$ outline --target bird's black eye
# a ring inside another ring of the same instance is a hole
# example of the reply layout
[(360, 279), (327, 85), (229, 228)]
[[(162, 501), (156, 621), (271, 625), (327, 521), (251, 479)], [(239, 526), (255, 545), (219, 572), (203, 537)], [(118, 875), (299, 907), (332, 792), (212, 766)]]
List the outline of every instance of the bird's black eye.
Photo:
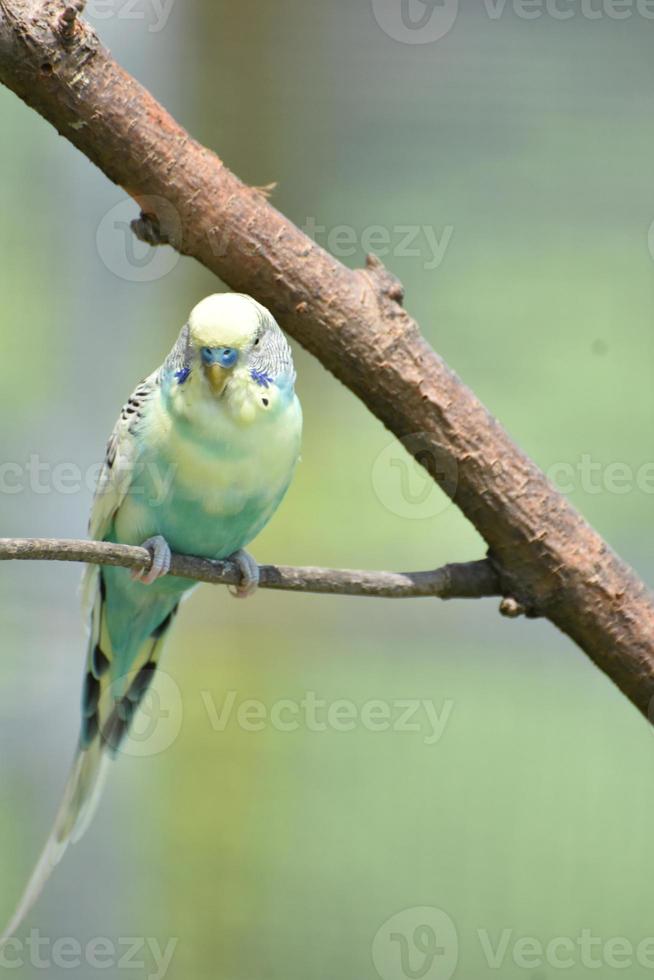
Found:
[(257, 346), (259, 343), (260, 338), (258, 337), (257, 337), (254, 342), (254, 346)]

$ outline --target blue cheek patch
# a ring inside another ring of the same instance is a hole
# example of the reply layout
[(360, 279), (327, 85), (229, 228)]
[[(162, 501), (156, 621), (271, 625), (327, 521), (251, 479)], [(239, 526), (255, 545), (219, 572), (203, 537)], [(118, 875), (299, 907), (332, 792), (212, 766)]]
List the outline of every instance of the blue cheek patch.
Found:
[(274, 382), (273, 378), (262, 371), (252, 370), (251, 373), (251, 377), (258, 385), (262, 387), (267, 388)]
[(185, 367), (175, 372), (174, 376), (177, 380), (180, 385), (185, 383), (188, 378), (190, 374), (190, 367)]

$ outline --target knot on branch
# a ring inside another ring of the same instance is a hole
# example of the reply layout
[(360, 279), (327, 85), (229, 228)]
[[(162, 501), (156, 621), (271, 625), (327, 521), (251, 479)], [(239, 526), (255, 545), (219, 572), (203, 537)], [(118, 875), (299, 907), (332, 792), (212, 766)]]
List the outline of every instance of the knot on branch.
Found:
[(130, 224), (131, 229), (135, 236), (141, 241), (151, 246), (155, 246), (171, 244), (171, 241), (161, 228), (160, 222), (158, 216), (154, 213), (147, 213), (142, 211), (139, 218), (132, 220)]
[(541, 602), (533, 595), (525, 592), (523, 583), (508, 574), (502, 564), (493, 553), (490, 548), (487, 552), (487, 560), (494, 570), (500, 585), (500, 591), (503, 596), (499, 606), (500, 615), (510, 619), (515, 619), (523, 616), (529, 619), (539, 618), (543, 615)]
[(78, 15), (81, 14), (85, 6), (85, 0), (75, 0), (75, 2), (67, 5), (57, 20), (56, 33), (65, 45), (72, 42), (77, 24)]
[(379, 258), (379, 257), (371, 253), (366, 256), (366, 267), (363, 271), (366, 276), (374, 282), (376, 289), (389, 299), (401, 306), (404, 300), (405, 292), (402, 282), (391, 271), (387, 269)]
[(505, 617), (511, 619), (518, 618), (527, 614), (527, 608), (521, 604), (518, 600), (511, 596), (509, 596), (502, 599), (499, 608), (500, 614)]
[(181, 251), (182, 243), (182, 220), (179, 211), (171, 201), (161, 195), (138, 195), (131, 193), (141, 210), (139, 218), (133, 220), (130, 224), (131, 230), (139, 240), (151, 246), (169, 245)]

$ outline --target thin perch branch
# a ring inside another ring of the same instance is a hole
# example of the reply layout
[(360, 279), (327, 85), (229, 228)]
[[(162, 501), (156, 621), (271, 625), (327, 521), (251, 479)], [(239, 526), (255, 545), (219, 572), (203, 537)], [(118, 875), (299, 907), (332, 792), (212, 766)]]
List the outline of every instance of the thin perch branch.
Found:
[[(499, 579), (490, 560), (485, 559), (474, 562), (451, 564), (429, 571), (402, 573), (268, 565), (260, 566), (260, 587), (282, 591), (392, 598), (436, 597), (442, 599), (492, 597), (501, 595)], [(151, 554), (144, 548), (104, 542), (64, 539), (31, 539), (0, 539), (0, 560), (37, 560), (79, 562), (103, 565), (113, 565), (138, 570), (149, 569), (151, 562)], [(228, 561), (215, 561), (189, 556), (173, 554), (170, 575), (212, 584), (238, 585), (242, 576), (236, 565)]]
[(485, 540), (504, 595), (514, 597), (516, 606), (546, 617), (573, 639), (647, 717), (654, 703), (654, 596), (517, 446), (477, 398), (426, 343), (413, 319), (402, 309), (403, 287), (378, 259), (370, 256), (365, 269), (347, 269), (270, 205), (262, 191), (244, 185), (214, 153), (196, 142), (136, 80), (120, 67), (80, 16), (61, 34), (61, 16), (69, 4), (63, 0), (0, 0), (0, 80), (35, 109), (137, 202), (144, 217), (138, 231), (197, 259), (234, 289), (251, 294), (270, 309), (282, 325), (368, 406), (442, 487)]

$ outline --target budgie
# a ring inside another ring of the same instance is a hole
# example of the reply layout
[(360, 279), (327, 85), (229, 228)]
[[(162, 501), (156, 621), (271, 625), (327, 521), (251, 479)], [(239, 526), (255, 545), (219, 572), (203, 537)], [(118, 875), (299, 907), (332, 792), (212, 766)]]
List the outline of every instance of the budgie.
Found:
[(3, 939), (12, 935), (39, 896), (44, 885), (69, 844), (78, 840), (90, 822), (100, 793), (107, 762), (115, 755), (154, 676), (164, 642), (182, 597), (195, 583), (168, 575), (172, 552), (237, 561), (242, 577), (237, 595), (248, 596), (258, 583), (258, 565), (244, 549), (268, 522), (287, 490), (299, 455), (302, 419), (290, 346), (271, 314), (250, 296), (227, 293), (209, 296), (195, 307), (162, 366), (139, 384), (124, 407), (108, 443), (90, 517), (89, 532), (92, 539), (145, 546), (153, 556), (149, 570), (137, 574), (120, 567), (86, 567), (83, 591), (90, 617), (90, 633), (82, 698), (82, 723), (77, 752), (53, 830)]

